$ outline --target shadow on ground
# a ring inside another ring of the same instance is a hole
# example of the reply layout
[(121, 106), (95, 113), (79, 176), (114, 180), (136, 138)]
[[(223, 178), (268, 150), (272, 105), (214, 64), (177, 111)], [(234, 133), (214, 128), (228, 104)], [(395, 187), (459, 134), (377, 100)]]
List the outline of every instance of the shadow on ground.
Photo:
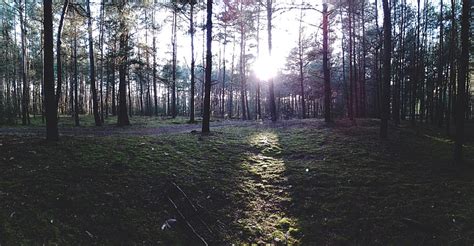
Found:
[[(137, 244), (180, 245), (257, 243), (318, 245), (361, 244), (472, 244), (474, 240), (474, 191), (472, 170), (453, 166), (450, 158), (452, 145), (448, 139), (417, 128), (392, 128), (389, 141), (381, 141), (378, 137), (378, 122), (370, 120), (359, 121), (356, 126), (344, 121), (327, 126), (316, 120), (300, 120), (271, 124), (255, 124), (242, 127), (226, 127), (217, 129), (209, 136), (192, 133), (166, 134), (154, 137), (133, 136), (90, 138), (79, 137), (63, 139), (58, 144), (47, 144), (36, 137), (0, 136), (0, 244)], [(474, 164), (474, 150), (472, 145), (467, 145), (467, 160)]]

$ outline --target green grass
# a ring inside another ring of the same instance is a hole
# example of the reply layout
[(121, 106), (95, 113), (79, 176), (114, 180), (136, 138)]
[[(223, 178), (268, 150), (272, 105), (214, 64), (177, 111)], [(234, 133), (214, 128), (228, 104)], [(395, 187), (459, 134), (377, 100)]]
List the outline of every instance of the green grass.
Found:
[[(168, 125), (189, 124), (189, 118), (187, 117), (179, 116), (175, 118), (168, 117), (142, 116), (134, 116), (129, 118), (130, 122), (133, 127), (158, 127)], [(45, 127), (45, 124), (41, 116), (42, 115), (30, 116), (30, 125), (25, 126), (21, 125), (21, 120), (17, 120), (17, 124), (9, 125), (9, 127), (19, 127), (23, 128), (34, 127)], [(58, 127), (75, 127), (75, 121), (71, 116), (67, 115), (59, 115)], [(79, 115), (80, 122), (80, 127), (94, 127), (95, 123), (93, 115)], [(115, 126), (117, 122), (117, 116), (110, 116), (104, 119), (104, 126)], [(197, 118), (195, 123), (199, 123), (202, 119)]]
[[(319, 121), (307, 120), (288, 125), (222, 128), (207, 136), (196, 134), (172, 134), (155, 137), (86, 137), (64, 138), (58, 143), (46, 143), (41, 138), (0, 136), (0, 244), (126, 244), (195, 245), (198, 239), (180, 218), (168, 198), (175, 201), (198, 233), (211, 245), (257, 243), (317, 245), (334, 244), (453, 244), (470, 245), (474, 242), (474, 171), (451, 164), (452, 143), (434, 138), (430, 132), (408, 128), (392, 129), (389, 141), (379, 141), (377, 124), (371, 121), (359, 122), (358, 126), (349, 126), (343, 122), (332, 126), (325, 126)], [(198, 211), (191, 209), (185, 199), (173, 189), (172, 182), (176, 183), (187, 195)], [(179, 220), (171, 230), (161, 230), (162, 223), (171, 217)], [(474, 164), (474, 149), (471, 143), (467, 147), (467, 161)], [(143, 120), (144, 125), (156, 124)]]

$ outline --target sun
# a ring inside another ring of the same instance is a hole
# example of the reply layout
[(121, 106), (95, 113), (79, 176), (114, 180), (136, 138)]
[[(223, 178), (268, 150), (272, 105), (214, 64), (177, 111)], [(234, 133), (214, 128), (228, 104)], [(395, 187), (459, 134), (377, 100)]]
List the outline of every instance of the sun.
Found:
[(269, 56), (262, 56), (258, 58), (254, 64), (253, 69), (257, 77), (262, 80), (266, 81), (276, 76), (277, 72), (276, 61)]

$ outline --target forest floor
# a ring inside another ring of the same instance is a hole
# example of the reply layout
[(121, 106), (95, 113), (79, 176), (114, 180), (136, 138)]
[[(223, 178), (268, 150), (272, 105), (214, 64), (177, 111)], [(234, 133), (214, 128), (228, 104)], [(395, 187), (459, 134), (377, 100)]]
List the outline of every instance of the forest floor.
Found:
[(357, 120), (355, 125), (343, 120), (330, 124), (317, 120), (292, 120), (275, 123), (223, 121), (211, 123), (211, 135), (198, 134), (199, 124), (185, 124), (185, 119), (148, 119), (134, 118), (134, 127), (119, 128), (109, 125), (102, 129), (87, 126), (75, 128), (66, 124), (61, 126), (62, 137), (58, 143), (48, 143), (44, 140), (40, 126), (0, 128), (0, 245), (23, 244), (95, 244), (198, 245), (205, 242), (211, 245), (258, 243), (317, 245), (387, 245), (474, 245), (474, 123), (467, 124), (466, 167), (452, 164), (452, 142), (435, 127), (421, 126), (415, 128), (406, 126), (391, 127), (388, 141), (378, 139), (378, 120)]

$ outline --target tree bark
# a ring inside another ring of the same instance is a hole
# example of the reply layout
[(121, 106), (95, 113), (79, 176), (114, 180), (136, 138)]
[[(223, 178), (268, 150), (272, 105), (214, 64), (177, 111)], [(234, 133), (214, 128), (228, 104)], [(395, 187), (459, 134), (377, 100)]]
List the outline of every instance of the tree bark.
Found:
[(176, 81), (177, 51), (177, 43), (176, 45), (177, 39), (177, 7), (175, 4), (173, 7), (173, 27), (172, 34), (173, 32), (172, 43), (172, 57), (173, 55), (172, 62), (172, 90), (171, 101), (172, 99), (171, 106), (171, 115), (174, 119), (177, 115), (176, 106)]
[(61, 95), (62, 85), (62, 72), (61, 51), (61, 41), (62, 43), (61, 36), (65, 14), (67, 13), (69, 2), (69, 0), (65, 0), (64, 2), (58, 28), (56, 44), (56, 48), (57, 52), (56, 54), (57, 72), (57, 78), (56, 99), (56, 109), (58, 106)]
[(191, 83), (190, 104), (190, 123), (194, 123), (195, 121), (195, 99), (194, 101), (195, 93), (195, 62), (194, 41), (194, 36), (195, 32), (194, 23), (194, 4), (191, 0), (190, 5), (191, 5), (190, 10), (190, 25), (191, 45), (191, 69), (190, 67), (191, 73)]
[(128, 32), (125, 21), (127, 20), (122, 19), (120, 23), (120, 31), (121, 29), (120, 38), (120, 45), (119, 50), (120, 54), (119, 67), (119, 104), (118, 117), (117, 126), (125, 126), (130, 125), (129, 116), (127, 110), (127, 84), (126, 79), (128, 44)]
[[(272, 0), (267, 0), (267, 21), (268, 41), (268, 52), (270, 58), (272, 55), (272, 15), (273, 11), (272, 4)], [(276, 122), (277, 120), (277, 115), (275, 99), (274, 86), (274, 82), (272, 76), (269, 80), (269, 94), (271, 118), (272, 122)]]
[(57, 141), (59, 138), (57, 122), (57, 109), (54, 88), (54, 68), (53, 39), (53, 21), (52, 4), (52, 0), (43, 0), (43, 9), (44, 19), (43, 23), (44, 33), (44, 56), (43, 60), (44, 64), (43, 68), (44, 78), (45, 97), (46, 129), (46, 139), (49, 141)]
[(87, 0), (88, 26), (88, 33), (89, 49), (89, 53), (90, 83), (92, 96), (92, 100), (93, 112), (95, 123), (96, 126), (101, 126), (102, 124), (98, 109), (99, 105), (98, 104), (97, 94), (96, 83), (95, 69), (94, 52), (93, 46), (92, 25), (92, 14), (90, 8), (90, 0)]
[(469, 39), (470, 25), (469, 21), (470, 17), (470, 0), (463, 0), (462, 3), (461, 30), (461, 53), (459, 63), (459, 72), (457, 89), (456, 110), (456, 132), (454, 148), (454, 159), (457, 164), (463, 163), (463, 154), (464, 132), (464, 123), (466, 103), (466, 95), (465, 91), (466, 87), (466, 83), (469, 65), (469, 53), (470, 41)]
[(26, 3), (21, 1), (19, 2), (20, 6), (19, 10), (20, 16), (21, 43), (22, 56), (21, 73), (21, 77), (23, 86), (21, 103), (22, 107), (21, 114), (22, 112), (22, 125), (26, 125), (30, 123), (29, 114), (29, 83), (27, 80), (27, 74), (28, 62), (27, 57), (28, 57), (27, 53), (26, 27)]
[(388, 121), (390, 105), (390, 88), (391, 54), (391, 24), (390, 11), (389, 7), (388, 0), (382, 0), (383, 4), (384, 20), (383, 26), (384, 30), (384, 46), (383, 69), (383, 82), (382, 86), (383, 90), (382, 95), (382, 107), (380, 135), (382, 139), (387, 138), (388, 132)]
[[(325, 122), (331, 122), (331, 92), (330, 77), (330, 73), (328, 63), (328, 56), (329, 52), (328, 41), (328, 17), (327, 4), (323, 2), (323, 64), (324, 84), (324, 88), (325, 96), (324, 100)], [(304, 106), (304, 102), (302, 105)], [(303, 111), (304, 113), (304, 108)]]
[(207, 32), (206, 39), (206, 61), (205, 80), (205, 84), (204, 107), (202, 127), (202, 133), (210, 133), (210, 108), (211, 86), (212, 64), (212, 8), (213, 0), (207, 0), (207, 21), (206, 28)]

